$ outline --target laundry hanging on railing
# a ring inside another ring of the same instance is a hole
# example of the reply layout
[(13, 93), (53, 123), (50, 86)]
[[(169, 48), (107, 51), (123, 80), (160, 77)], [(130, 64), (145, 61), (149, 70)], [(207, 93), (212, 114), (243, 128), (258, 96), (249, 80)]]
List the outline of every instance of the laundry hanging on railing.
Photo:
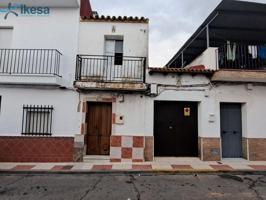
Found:
[(266, 46), (259, 46), (258, 49), (258, 57), (261, 59), (266, 59)]
[(236, 43), (233, 43), (232, 46), (230, 41), (227, 41), (227, 60), (230, 61), (235, 61), (236, 57)]
[(248, 52), (252, 57), (252, 59), (257, 59), (258, 57), (258, 47), (255, 45), (249, 45), (248, 48)]

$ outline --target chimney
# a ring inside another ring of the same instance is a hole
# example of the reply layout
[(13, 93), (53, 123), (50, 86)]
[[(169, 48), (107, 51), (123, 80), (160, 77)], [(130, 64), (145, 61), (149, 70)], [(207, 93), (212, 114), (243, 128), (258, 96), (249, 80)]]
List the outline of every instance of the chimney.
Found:
[(90, 0), (81, 0), (80, 11), (80, 16), (83, 17), (92, 17), (93, 15), (92, 9), (91, 7)]

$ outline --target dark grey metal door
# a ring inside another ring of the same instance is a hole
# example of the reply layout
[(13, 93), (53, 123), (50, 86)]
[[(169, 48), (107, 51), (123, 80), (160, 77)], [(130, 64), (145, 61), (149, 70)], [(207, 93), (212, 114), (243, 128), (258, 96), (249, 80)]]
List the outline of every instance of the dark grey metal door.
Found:
[(183, 102), (161, 101), (155, 101), (154, 106), (154, 126), (155, 148), (155, 156), (164, 156), (187, 157), (198, 157), (198, 102)]
[(220, 112), (221, 110), (221, 128), (222, 150), (222, 157), (225, 158), (238, 158), (242, 157), (242, 125), (241, 108), (241, 104), (235, 104), (223, 103), (222, 102)]

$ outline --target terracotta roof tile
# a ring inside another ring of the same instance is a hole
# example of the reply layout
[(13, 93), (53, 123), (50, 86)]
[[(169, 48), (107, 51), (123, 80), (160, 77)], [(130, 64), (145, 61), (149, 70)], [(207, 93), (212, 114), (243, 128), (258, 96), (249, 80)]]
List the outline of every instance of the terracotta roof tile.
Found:
[(200, 70), (201, 68), (201, 70), (206, 68), (205, 67), (204, 65), (195, 65), (197, 66), (192, 66), (188, 68), (191, 69), (196, 69)]
[(198, 66), (187, 68), (165, 68), (167, 67), (161, 68), (149, 68), (149, 73), (181, 73), (179, 74), (183, 73), (198, 74), (212, 74), (216, 71), (215, 70), (207, 69), (206, 70), (204, 66), (203, 66), (204, 68)]
[(108, 16), (100, 15), (102, 16), (96, 15), (94, 16), (89, 16), (81, 17), (81, 21), (85, 21), (84, 22), (88, 21), (111, 22), (123, 22), (140, 23), (148, 23), (149, 21), (149, 19), (144, 17), (140, 17), (124, 16)]

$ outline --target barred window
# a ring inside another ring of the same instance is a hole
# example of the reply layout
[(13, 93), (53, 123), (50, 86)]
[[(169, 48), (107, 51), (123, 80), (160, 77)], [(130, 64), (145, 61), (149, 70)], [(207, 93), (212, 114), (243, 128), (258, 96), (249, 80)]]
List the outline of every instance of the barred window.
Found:
[(24, 105), (23, 108), (23, 114), (22, 131), (22, 135), (26, 135), (49, 136), (52, 135), (52, 118), (53, 106), (39, 106), (33, 105), (27, 106), (29, 105)]

